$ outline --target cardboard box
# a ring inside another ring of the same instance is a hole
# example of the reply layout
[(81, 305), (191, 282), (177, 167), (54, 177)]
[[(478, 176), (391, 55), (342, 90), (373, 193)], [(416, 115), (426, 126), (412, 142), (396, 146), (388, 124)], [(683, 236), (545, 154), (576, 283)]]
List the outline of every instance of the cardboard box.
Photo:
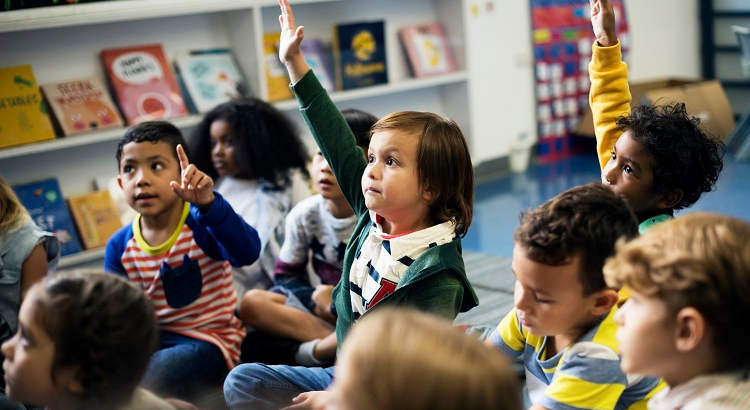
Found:
[[(652, 81), (631, 84), (632, 106), (642, 104), (653, 104), (660, 105), (676, 102), (685, 102), (687, 111), (691, 115), (700, 118), (702, 124), (709, 133), (724, 140), (734, 129), (734, 117), (732, 109), (719, 81), (700, 81), (680, 79), (660, 79)], [(576, 134), (593, 137), (594, 133), (593, 120), (591, 110), (586, 108)]]

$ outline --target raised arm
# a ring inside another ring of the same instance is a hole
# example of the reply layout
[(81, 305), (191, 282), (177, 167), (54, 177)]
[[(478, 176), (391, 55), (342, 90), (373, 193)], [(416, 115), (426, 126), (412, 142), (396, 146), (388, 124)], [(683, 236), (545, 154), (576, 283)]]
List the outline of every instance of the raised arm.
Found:
[(310, 69), (305, 61), (300, 48), (300, 44), (304, 36), (304, 26), (297, 26), (294, 15), (288, 0), (279, 0), (279, 4), (281, 11), (279, 18), (281, 28), (281, 32), (279, 48), (279, 58), (286, 66), (292, 83), (297, 83)]

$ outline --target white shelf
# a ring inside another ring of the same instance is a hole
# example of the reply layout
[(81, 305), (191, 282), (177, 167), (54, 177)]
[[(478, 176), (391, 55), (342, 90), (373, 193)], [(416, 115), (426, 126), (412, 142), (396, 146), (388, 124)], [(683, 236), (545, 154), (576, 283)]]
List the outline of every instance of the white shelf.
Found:
[(79, 252), (74, 254), (68, 255), (61, 257), (59, 263), (58, 261), (57, 269), (64, 269), (72, 267), (78, 265), (103, 259), (105, 254), (105, 248), (100, 248)]

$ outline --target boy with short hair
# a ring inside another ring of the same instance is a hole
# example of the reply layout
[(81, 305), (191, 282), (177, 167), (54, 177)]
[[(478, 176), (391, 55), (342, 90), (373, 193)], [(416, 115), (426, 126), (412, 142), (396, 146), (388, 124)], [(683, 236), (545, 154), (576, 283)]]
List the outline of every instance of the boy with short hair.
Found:
[(629, 243), (618, 243), (616, 253), (605, 265), (604, 274), (610, 287), (626, 285), (632, 289), (632, 295), (614, 317), (620, 327), (617, 332), (623, 371), (662, 377), (669, 387), (655, 395), (649, 403), (649, 409), (750, 409), (750, 358), (746, 348), (748, 333), (747, 320), (750, 315), (750, 303), (746, 297), (750, 292), (750, 223), (740, 219), (707, 213), (695, 213), (660, 224)]
[(601, 270), (606, 258), (612, 254), (618, 237), (631, 238), (637, 234), (637, 223), (634, 215), (625, 201), (601, 184), (594, 183), (566, 190), (537, 208), (523, 214), (520, 225), (515, 232), (512, 268), (516, 278), (514, 297), (515, 307), (506, 315), (486, 342), (513, 358), (522, 357), (526, 370), (526, 382), (533, 409), (585, 408), (620, 409), (644, 403), (660, 384), (658, 378), (629, 376), (620, 369), (617, 343), (614, 337), (616, 326), (613, 320), (618, 296), (614, 289), (607, 288)]
[(189, 399), (207, 388), (213, 391), (239, 359), (240, 344), (245, 334), (241, 321), (234, 315), (237, 298), (233, 285), (231, 266), (250, 265), (258, 256), (260, 244), (257, 232), (243, 221), (213, 188), (213, 180), (190, 163), (184, 150), (184, 141), (179, 130), (169, 122), (156, 121), (142, 123), (130, 128), (118, 144), (117, 157), (119, 173), (117, 179), (128, 203), (138, 214), (133, 223), (124, 227), (108, 240), (105, 257), (105, 269), (109, 272), (119, 274), (138, 284), (153, 302), (159, 324), (161, 348), (152, 357), (143, 382), (146, 387), (161, 394)]

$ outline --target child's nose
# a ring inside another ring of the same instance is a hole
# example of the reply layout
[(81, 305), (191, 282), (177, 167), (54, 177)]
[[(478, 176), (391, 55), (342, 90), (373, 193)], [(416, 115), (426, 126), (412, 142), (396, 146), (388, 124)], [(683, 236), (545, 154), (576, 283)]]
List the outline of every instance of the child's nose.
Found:
[(523, 287), (516, 283), (514, 291), (514, 305), (517, 309), (522, 311), (527, 310), (528, 306), (528, 294), (523, 289)]
[(13, 348), (14, 342), (15, 344), (16, 335), (14, 335), (14, 336), (4, 342), (0, 348), (5, 358), (9, 359), (7, 360), (12, 360)]

